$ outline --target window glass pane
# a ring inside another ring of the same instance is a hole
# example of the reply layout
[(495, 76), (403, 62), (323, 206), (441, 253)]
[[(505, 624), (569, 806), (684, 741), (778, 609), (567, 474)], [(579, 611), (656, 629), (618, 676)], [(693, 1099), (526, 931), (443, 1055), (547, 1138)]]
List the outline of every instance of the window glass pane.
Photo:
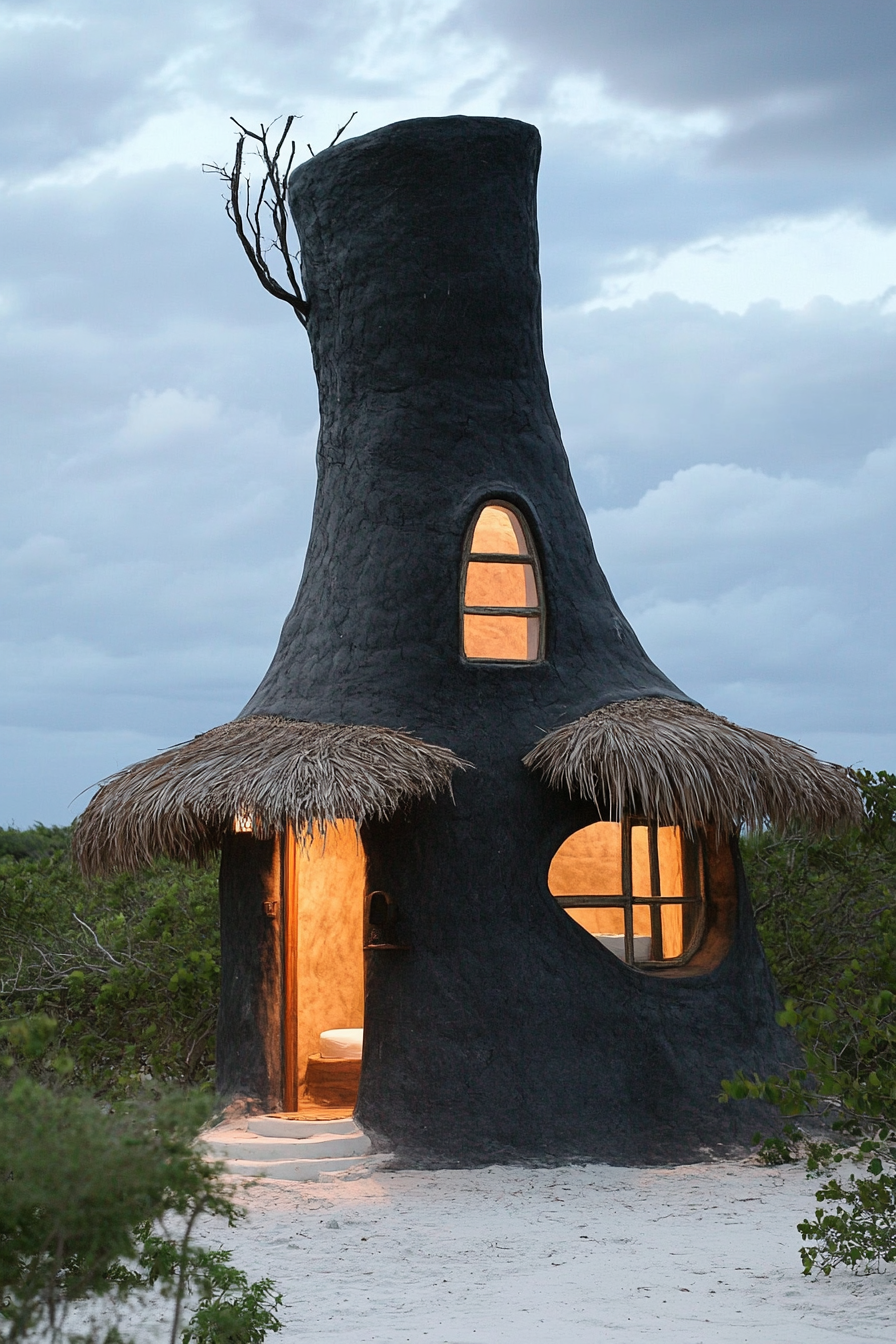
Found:
[(681, 831), (679, 827), (659, 827), (657, 834), (661, 892), (662, 896), (683, 896), (690, 893), (685, 892), (683, 882)]
[[(621, 959), (625, 959), (625, 910), (627, 903), (622, 887), (623, 825), (599, 821), (574, 833), (557, 849), (548, 872), (548, 889), (560, 903), (567, 899), (618, 898), (619, 905), (564, 906), (566, 914)], [(697, 907), (675, 903), (651, 905), (645, 903), (631, 905), (634, 964), (677, 961), (691, 951), (702, 918)], [(699, 861), (698, 846), (685, 841), (680, 827), (657, 827), (657, 851), (660, 873), (660, 897), (703, 898), (695, 866)], [(650, 899), (650, 827), (639, 820), (631, 826), (633, 896)]]
[(621, 850), (621, 827), (619, 823), (599, 822), (577, 831), (565, 841), (553, 858), (548, 875), (549, 891), (555, 896), (592, 895), (622, 895)]
[(464, 618), (464, 652), (466, 657), (473, 659), (528, 661), (537, 659), (539, 644), (539, 617), (498, 616), (466, 614)]
[(594, 936), (607, 935), (624, 936), (624, 913), (622, 909), (606, 908), (571, 908), (565, 912), (576, 922)]
[(464, 604), (471, 606), (489, 606), (536, 607), (538, 603), (534, 572), (531, 565), (472, 562), (468, 565)]
[(661, 909), (664, 959), (677, 958), (683, 954), (683, 929), (682, 906), (676, 905), (663, 905)]
[(495, 505), (490, 505), (483, 509), (475, 526), (471, 546), (471, 553), (497, 553), (523, 555), (528, 552), (521, 524), (512, 510)]
[(648, 827), (644, 825), (633, 825), (631, 830), (632, 852), (632, 895), (636, 897), (650, 897), (652, 893), (651, 888), (649, 856)]

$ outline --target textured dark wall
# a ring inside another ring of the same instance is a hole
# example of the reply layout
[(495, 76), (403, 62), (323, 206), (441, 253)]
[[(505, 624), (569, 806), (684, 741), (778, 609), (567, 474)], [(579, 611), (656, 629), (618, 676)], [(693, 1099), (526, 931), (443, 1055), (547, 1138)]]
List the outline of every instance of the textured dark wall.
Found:
[[(290, 197), (302, 243), (303, 271), (311, 312), (309, 332), (320, 391), (319, 484), (303, 580), (270, 670), (244, 712), (407, 728), (472, 758), (484, 735), (500, 735), (517, 760), (548, 729), (614, 700), (650, 693), (686, 699), (650, 661), (613, 599), (596, 559), (552, 408), (542, 352), (535, 193), (540, 138), (533, 127), (505, 119), (451, 117), (402, 122), (319, 154), (293, 173)], [(476, 505), (494, 495), (518, 504), (529, 518), (540, 551), (548, 600), (547, 661), (515, 669), (464, 663), (459, 653), (458, 594), (463, 536)]]
[[(550, 858), (567, 833), (597, 818), (593, 809), (551, 792), (521, 766), (521, 758), (545, 732), (607, 702), (651, 694), (687, 699), (650, 661), (616, 605), (598, 564), (553, 413), (542, 355), (535, 194), (540, 141), (534, 128), (511, 120), (454, 117), (400, 123), (320, 153), (293, 174), (291, 192), (311, 313), (309, 331), (320, 390), (319, 483), (305, 572), (271, 667), (243, 713), (404, 728), (452, 749), (475, 765), (447, 797), (365, 832), (371, 883), (395, 897), (409, 952), (368, 954), (365, 1056), (358, 1115), (406, 1160), (418, 1163), (587, 1157), (616, 1161), (668, 1161), (748, 1134), (756, 1115), (716, 1103), (720, 1079), (738, 1067), (772, 1068), (790, 1047), (774, 1021), (774, 992), (742, 889), (730, 953), (707, 974), (674, 979), (626, 968), (555, 905), (545, 885)], [(464, 662), (459, 648), (458, 599), (464, 533), (477, 506), (492, 496), (508, 500), (525, 512), (542, 560), (547, 608), (546, 661), (524, 666)]]

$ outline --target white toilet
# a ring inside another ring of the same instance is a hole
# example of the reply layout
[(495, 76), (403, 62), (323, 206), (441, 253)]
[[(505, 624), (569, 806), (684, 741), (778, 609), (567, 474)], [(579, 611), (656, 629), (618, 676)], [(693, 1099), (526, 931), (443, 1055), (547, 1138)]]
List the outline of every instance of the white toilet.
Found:
[(358, 1059), (362, 1058), (363, 1034), (363, 1028), (342, 1028), (328, 1030), (321, 1033), (319, 1039), (319, 1053), (323, 1059)]

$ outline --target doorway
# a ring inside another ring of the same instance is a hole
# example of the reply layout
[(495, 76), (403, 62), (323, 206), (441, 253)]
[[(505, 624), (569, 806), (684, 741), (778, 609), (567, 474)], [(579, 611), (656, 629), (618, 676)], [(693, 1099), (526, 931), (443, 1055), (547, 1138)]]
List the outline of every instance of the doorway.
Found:
[[(283, 1038), (283, 1107), (285, 1112), (338, 1111), (348, 1115), (353, 1109), (360, 1072), (359, 1048), (354, 1044), (345, 1045), (344, 1034), (353, 1028), (353, 1042), (364, 1023), (364, 908), (366, 889), (366, 858), (356, 823), (344, 819), (299, 836), (289, 827), (283, 838), (282, 944), (284, 997)], [(321, 1055), (321, 1033), (340, 1033), (324, 1041), (325, 1057)]]

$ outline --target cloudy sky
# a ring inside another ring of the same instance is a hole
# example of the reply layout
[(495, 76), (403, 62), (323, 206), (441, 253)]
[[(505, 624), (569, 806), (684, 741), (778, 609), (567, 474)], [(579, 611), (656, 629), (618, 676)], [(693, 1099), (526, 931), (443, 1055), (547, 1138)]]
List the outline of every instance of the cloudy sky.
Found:
[(354, 134), (403, 118), (454, 113), (508, 115), (537, 123), (544, 139), (540, 200), (546, 355), (558, 414), (603, 568), (650, 654), (682, 686), (716, 712), (802, 741), (832, 760), (896, 770), (894, 531), (896, 464), (896, 4), (884, 0), (522, 0), (251, 0), (30, 0), (0, 5), (2, 437), (0, 508), (0, 824), (67, 821), (84, 803), (76, 795), (108, 772), (234, 716), (264, 673), (299, 579), (313, 496), (316, 398), (306, 338), (289, 309), (264, 295), (241, 255), (223, 213), (219, 186), (200, 164), (232, 156), (230, 114), (253, 123), (291, 112), (301, 115), (300, 138), (319, 149), (354, 109)]

